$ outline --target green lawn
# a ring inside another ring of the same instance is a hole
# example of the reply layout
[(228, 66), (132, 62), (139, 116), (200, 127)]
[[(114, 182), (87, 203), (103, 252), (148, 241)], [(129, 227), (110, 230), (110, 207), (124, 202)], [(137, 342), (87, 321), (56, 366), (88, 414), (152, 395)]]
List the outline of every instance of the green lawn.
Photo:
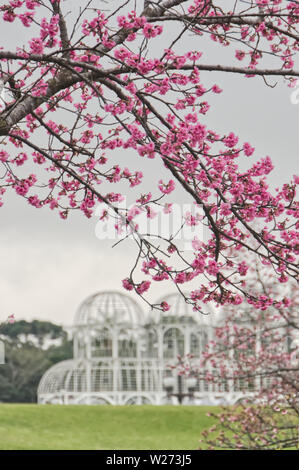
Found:
[(206, 413), (213, 408), (214, 412), (216, 407), (184, 406), (72, 406), (50, 405), (0, 404), (0, 450), (38, 449), (47, 450), (105, 449), (110, 450), (132, 449), (141, 450), (165, 449), (170, 450), (197, 449), (201, 431), (213, 424), (212, 418), (207, 418)]

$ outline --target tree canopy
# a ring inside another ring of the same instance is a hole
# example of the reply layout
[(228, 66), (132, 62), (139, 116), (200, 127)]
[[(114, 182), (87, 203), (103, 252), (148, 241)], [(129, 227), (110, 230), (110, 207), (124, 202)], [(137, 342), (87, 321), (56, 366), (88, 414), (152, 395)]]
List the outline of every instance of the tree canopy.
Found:
[[(58, 362), (72, 357), (72, 342), (68, 340), (66, 331), (60, 326), (49, 322), (35, 320), (31, 322), (21, 320), (11, 324), (7, 323), (2, 325), (0, 332), (0, 338), (4, 341), (5, 347), (5, 364), (0, 365), (0, 402), (36, 402), (38, 384), (45, 371), (54, 364)], [(56, 339), (58, 344), (51, 344), (50, 339)]]

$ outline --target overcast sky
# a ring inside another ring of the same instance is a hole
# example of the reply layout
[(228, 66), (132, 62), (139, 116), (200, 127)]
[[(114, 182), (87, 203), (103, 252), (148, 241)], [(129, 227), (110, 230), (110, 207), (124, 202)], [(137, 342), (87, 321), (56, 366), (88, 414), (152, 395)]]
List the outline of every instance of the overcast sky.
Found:
[[(122, 290), (121, 281), (128, 274), (134, 258), (134, 249), (131, 243), (124, 244), (112, 249), (113, 242), (101, 241), (95, 237), (96, 218), (88, 219), (79, 214), (72, 214), (67, 221), (62, 221), (57, 214), (46, 208), (41, 210), (33, 208), (24, 200), (11, 193), (5, 199), (5, 204), (0, 210), (0, 321), (13, 313), (17, 319), (41, 319), (69, 325), (80, 302), (87, 296), (99, 290), (111, 289)], [(298, 169), (299, 105), (290, 104), (291, 90), (284, 84), (280, 83), (274, 88), (267, 87), (261, 78), (247, 79), (241, 76), (221, 75), (207, 72), (203, 77), (216, 83), (224, 90), (223, 94), (214, 97), (211, 109), (204, 120), (209, 126), (220, 133), (233, 131), (239, 135), (241, 142), (248, 141), (256, 148), (255, 156), (250, 159), (252, 163), (259, 157), (271, 156), (276, 168), (270, 176), (271, 184), (275, 187), (289, 181)], [(5, 50), (12, 46), (16, 33), (15, 29), (1, 29), (1, 45)], [(165, 293), (166, 285), (157, 283), (150, 298), (155, 299)], [(148, 188), (150, 188), (152, 177), (156, 170), (152, 171), (147, 161)], [(217, 56), (211, 53), (203, 63), (217, 62)], [(218, 63), (223, 59), (223, 49), (218, 49)]]

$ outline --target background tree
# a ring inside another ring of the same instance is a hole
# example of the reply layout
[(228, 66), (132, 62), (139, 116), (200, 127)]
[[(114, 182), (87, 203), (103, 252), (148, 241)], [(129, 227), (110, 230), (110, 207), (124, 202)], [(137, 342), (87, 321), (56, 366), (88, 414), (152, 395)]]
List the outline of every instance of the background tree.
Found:
[(47, 322), (35, 320), (31, 322), (23, 321), (17, 321), (13, 324), (4, 324), (0, 333), (0, 338), (5, 342), (5, 364), (0, 366), (0, 402), (28, 402), (35, 403), (37, 399), (37, 388), (40, 380), (45, 371), (55, 363), (72, 357), (72, 342), (68, 339), (66, 331), (60, 326)]
[[(189, 373), (199, 375), (202, 379), (214, 383), (217, 388), (225, 387), (227, 392), (243, 392), (243, 400), (234, 407), (224, 407), (219, 415), (211, 413), (217, 420), (217, 424), (210, 430), (203, 432), (203, 440), (213, 448), (242, 449), (280, 449), (299, 448), (299, 410), (298, 406), (299, 362), (298, 348), (299, 340), (298, 305), (299, 298), (296, 284), (289, 284), (284, 290), (287, 308), (280, 309), (266, 304), (262, 311), (256, 311), (248, 306), (235, 308), (226, 311), (222, 321), (216, 331), (216, 341), (209, 345), (198, 367), (192, 365), (190, 373), (190, 365), (186, 364)], [(277, 295), (277, 290), (282, 290), (282, 286), (274, 282), (267, 268), (252, 262), (249, 282), (253, 291), (268, 298)]]
[(66, 341), (67, 337), (67, 333), (65, 332), (61, 326), (46, 321), (34, 320), (30, 322), (23, 320), (19, 320), (12, 323), (7, 323), (3, 324), (1, 330), (1, 334), (11, 339), (12, 340), (16, 340), (20, 342), (32, 343), (41, 347), (48, 347), (53, 341), (57, 340), (60, 342)]
[[(200, 311), (203, 302), (214, 301), (221, 304), (239, 304), (246, 298), (258, 308), (263, 307), (263, 299), (254, 295), (241, 281), (248, 266), (245, 262), (241, 268), (228, 257), (232, 246), (256, 253), (260, 260), (271, 265), (273, 274), (282, 283), (297, 276), (298, 236), (295, 223), (299, 208), (294, 200), (297, 178), (273, 192), (269, 190), (266, 178), (273, 168), (270, 157), (263, 158), (245, 171), (238, 169), (238, 161), (253, 154), (255, 148), (248, 142), (241, 143), (233, 130), (226, 135), (205, 125), (205, 115), (209, 109), (209, 95), (222, 92), (218, 84), (210, 85), (202, 72), (213, 71), (263, 78), (266, 85), (269, 76), (281, 77), (292, 86), (299, 73), (293, 66), (298, 46), (298, 2), (283, 0), (228, 1), (196, 0), (168, 0), (141, 2), (130, 0), (118, 2), (116, 8), (90, 1), (81, 6), (77, 16), (72, 3), (53, 0), (10, 0), (1, 6), (2, 21), (22, 25), (29, 39), (25, 45), (17, 37), (15, 50), (0, 50), (0, 57), (3, 92), (0, 119), (2, 179), (1, 196), (11, 189), (37, 208), (47, 206), (65, 219), (72, 210), (80, 210), (89, 218), (98, 204), (102, 205), (100, 220), (112, 219), (116, 228), (126, 238), (131, 231), (137, 243), (137, 258), (123, 286), (144, 296), (153, 281), (171, 280), (180, 292), (183, 284), (195, 279), (199, 285), (186, 300)], [(193, 240), (193, 254), (186, 254), (177, 245), (172, 234), (166, 238), (159, 233), (155, 239), (139, 231), (135, 221), (138, 214), (143, 213), (150, 219), (155, 217), (155, 207), (171, 212), (171, 192), (181, 187), (195, 208), (202, 207), (202, 214), (184, 214), (182, 224), (206, 228), (207, 240)], [(134, 152), (142, 158), (159, 159), (169, 177), (152, 181), (152, 192), (145, 191), (146, 174), (113, 156), (117, 150), (123, 150), (124, 155)], [(207, 40), (223, 47), (232, 48), (241, 66), (209, 64), (201, 58)], [(133, 207), (122, 206), (124, 194), (120, 190), (123, 181), (132, 189)], [(196, 50), (188, 50), (189, 35), (198, 38)], [(166, 49), (157, 51), (152, 44), (157, 36)], [(177, 36), (169, 44), (168, 33), (173, 27), (177, 28)], [(163, 302), (157, 307), (165, 310), (170, 307)], [(281, 305), (280, 297), (271, 301)], [(255, 223), (257, 219), (261, 222), (259, 231)]]

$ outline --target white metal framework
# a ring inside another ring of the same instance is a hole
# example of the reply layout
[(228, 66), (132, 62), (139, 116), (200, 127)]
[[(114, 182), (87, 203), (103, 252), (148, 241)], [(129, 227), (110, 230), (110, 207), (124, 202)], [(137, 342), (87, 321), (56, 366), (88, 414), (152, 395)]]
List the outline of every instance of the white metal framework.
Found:
[(146, 315), (135, 301), (128, 296), (114, 291), (99, 292), (87, 298), (80, 306), (75, 316), (73, 332), (74, 358), (56, 364), (43, 375), (38, 388), (38, 403), (85, 404), (179, 404), (206, 404), (235, 403), (245, 395), (242, 386), (235, 384), (232, 390), (226, 385), (216, 385), (212, 382), (199, 381), (194, 377), (183, 377), (178, 375), (177, 369), (169, 367), (178, 363), (178, 356), (185, 356), (190, 353), (196, 358), (200, 356), (206, 344), (214, 338), (214, 322), (220, 319), (219, 312), (204, 309), (206, 314), (194, 313), (191, 306), (186, 304), (181, 296), (172, 294), (162, 298), (172, 306), (168, 312), (154, 311)]

